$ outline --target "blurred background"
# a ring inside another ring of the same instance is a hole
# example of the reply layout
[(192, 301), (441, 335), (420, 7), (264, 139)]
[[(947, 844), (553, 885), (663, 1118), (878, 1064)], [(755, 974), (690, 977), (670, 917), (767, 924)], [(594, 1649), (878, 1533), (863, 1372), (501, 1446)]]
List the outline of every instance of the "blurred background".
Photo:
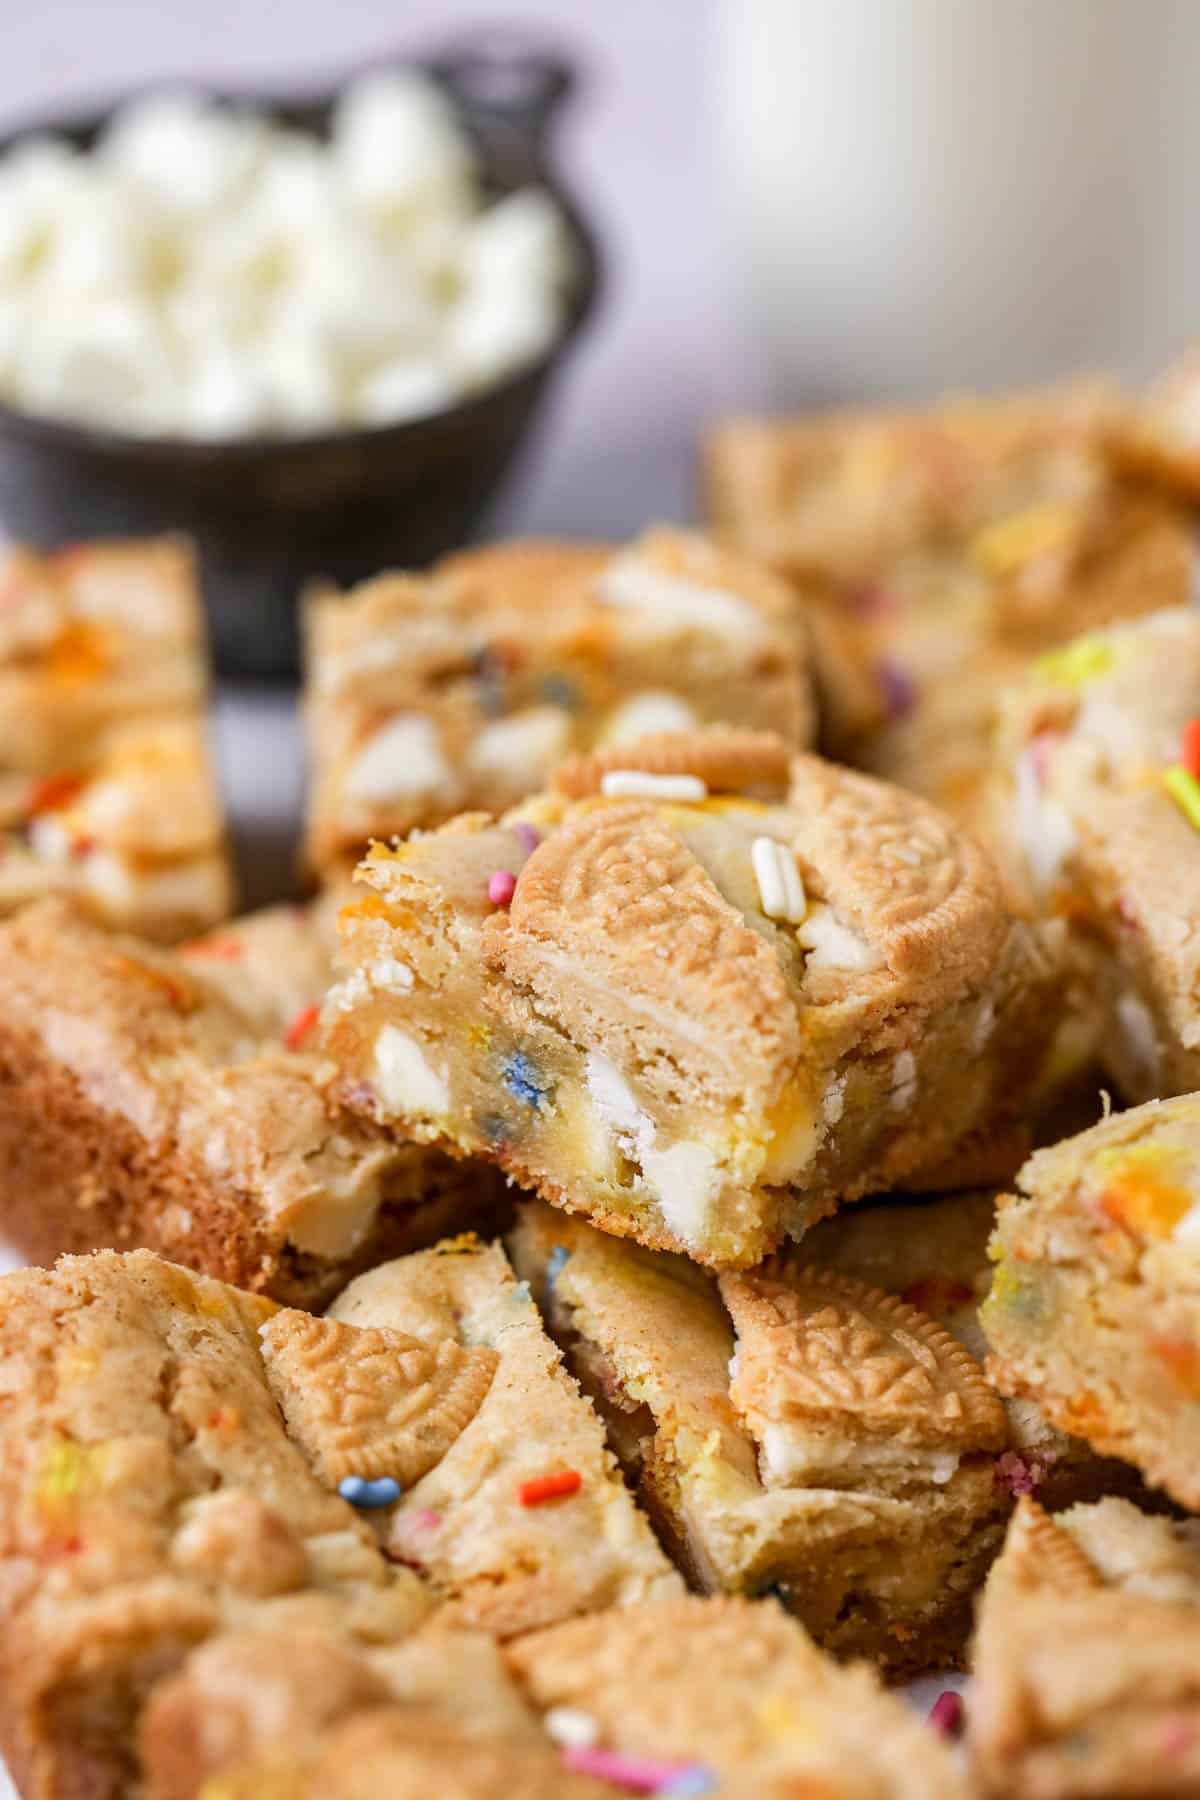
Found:
[[(485, 536), (537, 532), (625, 536), (652, 518), (688, 516), (695, 439), (707, 419), (741, 409), (926, 396), (946, 387), (997, 387), (1102, 367), (1139, 377), (1177, 354), (1200, 319), (1200, 249), (1193, 221), (1192, 171), (1200, 164), (1200, 8), (1191, 0), (414, 0), (290, 0), (285, 8), (228, 0), (188, 6), (155, 0), (44, 0), (6, 11), (0, 117), (13, 125), (65, 104), (179, 78), (254, 90), (326, 89), (366, 58), (425, 51), (475, 30), (517, 25), (579, 65), (579, 88), (555, 124), (552, 152), (600, 241), (606, 272), (602, 301), (484, 524)], [(221, 738), (238, 814), (252, 832), (294, 809), (299, 760), (287, 699), (243, 688), (224, 691)]]

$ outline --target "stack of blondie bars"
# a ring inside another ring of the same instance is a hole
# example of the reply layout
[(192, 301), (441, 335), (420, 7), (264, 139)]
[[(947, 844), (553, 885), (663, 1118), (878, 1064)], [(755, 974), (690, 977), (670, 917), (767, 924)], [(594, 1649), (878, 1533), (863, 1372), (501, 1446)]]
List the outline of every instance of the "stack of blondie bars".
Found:
[[(1100, 383), (908, 414), (729, 423), (705, 446), (706, 533), (659, 526), (628, 545), (511, 542), (307, 599), (308, 900), (233, 920), (222, 819), (205, 747), (203, 634), (187, 546), (173, 541), (11, 556), (0, 595), (0, 1236), (32, 1265), (0, 1279), (0, 1748), (29, 1800), (602, 1799), (623, 1794), (870, 1800), (1200, 1796), (1200, 1232), (1200, 617), (1191, 606), (1200, 375), (1186, 363), (1138, 401)], [(969, 1668), (922, 1719), (888, 1684)]]

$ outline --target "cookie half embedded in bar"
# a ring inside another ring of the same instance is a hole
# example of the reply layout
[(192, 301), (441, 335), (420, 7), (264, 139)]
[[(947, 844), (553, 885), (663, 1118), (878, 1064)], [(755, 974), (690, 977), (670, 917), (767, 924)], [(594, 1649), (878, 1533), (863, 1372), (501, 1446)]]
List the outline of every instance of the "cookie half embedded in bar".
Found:
[(377, 846), (358, 871), (366, 895), (341, 911), (344, 976), (323, 1009), (323, 1044), (342, 1070), (345, 1101), (398, 1132), (496, 1162), (522, 1184), (614, 1231), (715, 1264), (749, 1265), (838, 1206), (943, 1159), (961, 1139), (1015, 1106), (1050, 1026), (1054, 965), (1036, 932), (1008, 916), (991, 863), (945, 817), (913, 797), (809, 756), (788, 763), (786, 747), (768, 735), (719, 729), (680, 737), (660, 735), (565, 764), (552, 791), (497, 821), (472, 814), (390, 851)]
[(1031, 1794), (1046, 1800), (1085, 1800), (1085, 1796), (1190, 1796), (1200, 1791), (1200, 1536), (1197, 1525), (1148, 1516), (1126, 1501), (1111, 1498), (1051, 1517), (1029, 1499), (1021, 1501), (982, 1599), (974, 1648), (975, 1678), (968, 1715), (968, 1740), (974, 1778), (987, 1795)]

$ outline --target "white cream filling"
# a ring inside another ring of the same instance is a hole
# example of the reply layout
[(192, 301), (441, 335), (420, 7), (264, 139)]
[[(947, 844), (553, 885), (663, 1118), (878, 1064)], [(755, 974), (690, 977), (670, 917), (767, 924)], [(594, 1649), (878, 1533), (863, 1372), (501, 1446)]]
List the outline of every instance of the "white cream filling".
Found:
[(804, 919), (807, 908), (806, 894), (793, 851), (787, 846), (768, 836), (759, 836), (752, 841), (751, 860), (762, 910), (766, 917), (797, 924)]
[(434, 794), (451, 787), (453, 778), (431, 721), (420, 715), (406, 713), (388, 722), (370, 738), (348, 769), (342, 786), (348, 799), (370, 803), (383, 803), (412, 796)]
[(384, 1103), (391, 1112), (437, 1119), (447, 1114), (450, 1102), (449, 1086), (445, 1076), (432, 1067), (418, 1043), (393, 1025), (387, 1024), (382, 1027), (375, 1041), (371, 1078)]
[(631, 697), (611, 712), (600, 735), (600, 742), (609, 744), (633, 741), (647, 735), (668, 732), (680, 732), (693, 729), (699, 721), (693, 709), (678, 696), (665, 690), (646, 690)]
[(856, 1485), (861, 1485), (861, 1476), (868, 1471), (914, 1473), (939, 1486), (949, 1482), (959, 1467), (960, 1454), (950, 1449), (922, 1449), (897, 1439), (865, 1440), (857, 1433), (845, 1443), (844, 1452), (825, 1438), (807, 1435), (791, 1425), (764, 1422), (760, 1430), (751, 1424), (760, 1444), (764, 1477), (771, 1485), (805, 1485), (844, 1469), (856, 1473)]
[(812, 907), (797, 929), (797, 941), (809, 951), (807, 966), (814, 969), (826, 968), (865, 972), (879, 968), (883, 961), (881, 954), (862, 937), (838, 919), (830, 907), (822, 904)]
[(487, 725), (480, 730), (467, 752), (467, 765), (476, 774), (502, 774), (515, 786), (527, 791), (540, 785), (547, 772), (565, 756), (570, 744), (571, 727), (568, 716), (562, 708), (547, 705), (526, 710)]
[(614, 558), (597, 581), (596, 592), (602, 600), (614, 605), (644, 611), (672, 629), (695, 629), (708, 631), (749, 645), (763, 638), (766, 629), (764, 620), (750, 602), (727, 590), (665, 573), (632, 552)]

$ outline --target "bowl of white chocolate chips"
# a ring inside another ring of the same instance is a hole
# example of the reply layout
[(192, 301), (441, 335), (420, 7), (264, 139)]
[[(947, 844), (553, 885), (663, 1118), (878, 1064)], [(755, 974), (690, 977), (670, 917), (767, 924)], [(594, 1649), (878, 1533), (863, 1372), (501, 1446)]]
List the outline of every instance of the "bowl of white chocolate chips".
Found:
[(0, 521), (11, 535), (49, 546), (70, 538), (188, 529), (197, 541), (219, 663), (256, 674), (287, 672), (296, 661), (295, 598), (309, 580), (354, 581), (382, 567), (420, 565), (467, 539), (515, 453), (596, 296), (598, 260), (590, 233), (546, 157), (549, 128), (574, 79), (563, 59), (509, 38), (482, 38), (418, 61), (371, 67), (318, 98), (264, 100), (179, 90), (149, 93), (0, 137)]

